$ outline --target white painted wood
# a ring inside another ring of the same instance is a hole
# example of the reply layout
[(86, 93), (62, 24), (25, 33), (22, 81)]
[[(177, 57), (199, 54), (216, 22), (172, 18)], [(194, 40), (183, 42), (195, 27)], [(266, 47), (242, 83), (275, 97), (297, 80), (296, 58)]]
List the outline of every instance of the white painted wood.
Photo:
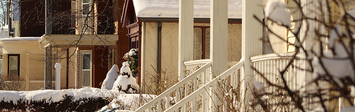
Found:
[(60, 81), (61, 71), (60, 73), (61, 69), (61, 64), (60, 63), (56, 63), (55, 65), (56, 73), (56, 79), (54, 80), (56, 80), (55, 84), (55, 88), (56, 90), (60, 90)]
[[(211, 49), (210, 54), (210, 58), (212, 62), (212, 72), (211, 77), (215, 77), (217, 76), (226, 70), (227, 70), (228, 48), (227, 50), (228, 42), (228, 0), (210, 0), (211, 8), (210, 12), (211, 18), (211, 23), (210, 46)], [(215, 105), (212, 108), (213, 111), (218, 111), (218, 108), (215, 106), (223, 104), (220, 98), (224, 96), (216, 96), (221, 94), (213, 94), (213, 99), (211, 103)], [(219, 88), (215, 88), (211, 91), (215, 91), (213, 93), (217, 92)]]
[[(244, 72), (242, 69), (241, 80), (241, 94), (242, 92), (241, 98), (244, 98), (240, 100), (245, 104), (249, 104), (248, 100), (251, 96), (250, 91), (245, 91), (247, 87), (247, 83), (252, 82), (254, 76), (253, 72), (252, 68), (251, 70), (252, 63), (249, 59), (253, 56), (260, 55), (262, 52), (262, 44), (260, 40), (259, 40), (262, 36), (262, 24), (261, 24), (254, 19), (253, 15), (255, 15), (261, 18), (263, 17), (262, 12), (262, 8), (260, 5), (260, 0), (243, 0), (242, 2), (243, 6), (242, 13), (242, 55), (245, 59), (244, 68)], [(241, 111), (244, 111), (246, 105), (242, 105)]]
[(185, 61), (184, 64), (186, 66), (191, 66), (196, 65), (205, 64), (211, 61), (210, 59), (200, 59), (202, 60), (197, 60)]
[[(172, 92), (181, 90), (180, 88), (189, 83), (189, 81), (193, 80), (194, 78), (198, 77), (198, 75), (204, 72), (209, 68), (210, 68), (212, 63), (210, 62), (195, 71), (190, 75), (186, 77), (180, 81), (176, 84), (171, 87), (167, 90), (162, 93), (152, 100), (150, 101), (146, 104), (142, 106), (135, 111), (140, 112), (142, 112), (147, 109), (159, 102), (164, 99), (166, 95), (167, 96), (172, 93)], [(179, 100), (179, 93), (177, 92), (176, 98), (177, 97), (177, 103)]]
[[(206, 90), (209, 90), (210, 87), (215, 86), (216, 86), (217, 82), (225, 79), (232, 74), (240, 69), (244, 64), (244, 58), (242, 58), (238, 63), (222, 73), (222, 74), (217, 76), (217, 77), (210, 81), (206, 84), (201, 87), (186, 97), (178, 102), (177, 103), (166, 110), (165, 111), (165, 112), (169, 112), (177, 109), (189, 102), (191, 99), (192, 98), (198, 97), (198, 95), (207, 93), (206, 92)], [(212, 91), (207, 91), (210, 93)], [(193, 103), (195, 103), (194, 101)]]
[(184, 71), (185, 71), (184, 61), (188, 61), (193, 59), (193, 22), (194, 24), (193, 17), (193, 7), (194, 1), (192, 0), (180, 0), (179, 5), (179, 56), (178, 60), (179, 64), (178, 69), (179, 80), (183, 79), (186, 75)]

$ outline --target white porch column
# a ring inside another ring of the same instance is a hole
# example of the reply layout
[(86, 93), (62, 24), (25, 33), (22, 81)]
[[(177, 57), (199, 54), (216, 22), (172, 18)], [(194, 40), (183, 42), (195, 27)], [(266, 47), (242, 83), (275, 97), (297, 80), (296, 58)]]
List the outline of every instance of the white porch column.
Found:
[[(212, 68), (211, 70), (212, 74), (212, 78), (219, 75), (226, 70), (227, 70), (227, 59), (228, 53), (227, 48), (228, 42), (228, 0), (211, 0), (210, 2), (211, 6), (210, 13), (211, 26), (210, 43), (211, 52), (210, 53), (210, 58), (212, 62)], [(218, 105), (222, 105), (220, 98), (224, 95), (219, 94), (218, 91), (222, 91), (217, 87), (215, 87), (212, 93), (218, 93), (211, 96), (213, 96), (212, 105), (213, 111), (222, 111), (217, 109), (219, 108), (214, 106)]]
[[(242, 93), (241, 97), (243, 101), (243, 105), (242, 106), (241, 111), (244, 111), (245, 107), (245, 105), (249, 105), (249, 101), (248, 101), (252, 95), (251, 95), (248, 87), (251, 87), (253, 82), (254, 78), (253, 70), (251, 68), (252, 64), (250, 60), (252, 56), (260, 55), (262, 52), (262, 41), (261, 43), (260, 39), (262, 36), (262, 24), (258, 22), (254, 19), (253, 15), (255, 15), (260, 18), (262, 18), (263, 17), (262, 12), (262, 6), (261, 8), (262, 2), (259, 0), (243, 0), (242, 3), (242, 53), (242, 57), (245, 57), (244, 70), (241, 70), (242, 72), (240, 80), (242, 84), (241, 85), (241, 93)], [(247, 91), (246, 90), (245, 92), (246, 88), (248, 88)]]
[(192, 60), (193, 58), (193, 23), (194, 25), (193, 16), (193, 4), (194, 4), (193, 0), (180, 0), (179, 5), (179, 53), (178, 64), (179, 62), (178, 70), (179, 80), (183, 79), (186, 76), (185, 71), (185, 67), (184, 62), (187, 61)]

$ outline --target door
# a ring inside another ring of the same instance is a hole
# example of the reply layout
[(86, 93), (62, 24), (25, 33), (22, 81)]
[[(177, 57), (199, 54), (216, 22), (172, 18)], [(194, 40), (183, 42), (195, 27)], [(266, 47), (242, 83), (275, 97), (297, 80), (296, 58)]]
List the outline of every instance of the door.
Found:
[(92, 87), (92, 51), (90, 50), (82, 50), (81, 53), (81, 69), (82, 79), (81, 83), (82, 81), (82, 86), (85, 87)]

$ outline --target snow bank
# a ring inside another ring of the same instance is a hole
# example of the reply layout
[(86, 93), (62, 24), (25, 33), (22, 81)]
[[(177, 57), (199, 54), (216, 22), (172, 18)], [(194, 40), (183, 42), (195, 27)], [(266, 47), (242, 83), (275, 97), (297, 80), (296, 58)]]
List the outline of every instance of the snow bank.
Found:
[(288, 9), (287, 5), (281, 2), (277, 1), (269, 1), (266, 5), (265, 10), (265, 14), (266, 18), (270, 19), (274, 21), (279, 22), (283, 25), (290, 27), (291, 25), (291, 14), (289, 10)]
[(37, 101), (46, 100), (46, 102), (57, 102), (61, 100), (62, 100), (65, 95), (72, 96), (72, 93), (64, 90), (36, 90), (38, 91), (33, 91), (29, 92), (24, 96), (26, 100)]
[(0, 100), (3, 100), (5, 102), (9, 102), (13, 101), (14, 104), (16, 104), (19, 99), (20, 101), (21, 97), (22, 95), (23, 97), (23, 92), (11, 91), (0, 91)]
[(77, 89), (57, 90), (47, 90), (27, 91), (0, 91), (0, 99), (1, 99), (5, 102), (11, 103), (9, 102), (13, 101), (13, 103), (15, 103), (20, 99), (22, 99), (32, 101), (38, 101), (45, 100), (48, 102), (56, 102), (62, 100), (65, 95), (72, 96), (74, 96), (73, 97), (75, 101), (84, 98), (89, 98), (108, 97), (113, 98), (123, 93), (116, 91), (112, 91), (104, 89), (85, 87), (85, 88)]
[(115, 63), (107, 74), (105, 79), (104, 80), (102, 84), (101, 89), (106, 89), (111, 90), (116, 79), (117, 79), (118, 75), (118, 67)]
[(143, 94), (123, 94), (113, 100), (107, 105), (100, 109), (101, 112), (105, 112), (107, 111), (111, 112), (112, 111), (133, 111), (140, 107), (138, 106), (144, 104), (148, 102), (154, 98), (158, 96), (155, 95)]

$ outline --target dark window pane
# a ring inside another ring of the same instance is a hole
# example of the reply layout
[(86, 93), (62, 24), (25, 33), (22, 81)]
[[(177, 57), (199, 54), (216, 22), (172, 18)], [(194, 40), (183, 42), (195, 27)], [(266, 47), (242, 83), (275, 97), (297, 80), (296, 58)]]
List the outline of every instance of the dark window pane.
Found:
[(89, 54), (83, 54), (83, 69), (90, 69), (91, 68), (90, 64), (91, 60), (91, 55)]
[(202, 29), (200, 28), (194, 28), (194, 32), (193, 47), (193, 59), (196, 60), (201, 59), (202, 57)]
[(205, 35), (205, 59), (209, 59), (210, 57), (210, 28), (206, 28)]

